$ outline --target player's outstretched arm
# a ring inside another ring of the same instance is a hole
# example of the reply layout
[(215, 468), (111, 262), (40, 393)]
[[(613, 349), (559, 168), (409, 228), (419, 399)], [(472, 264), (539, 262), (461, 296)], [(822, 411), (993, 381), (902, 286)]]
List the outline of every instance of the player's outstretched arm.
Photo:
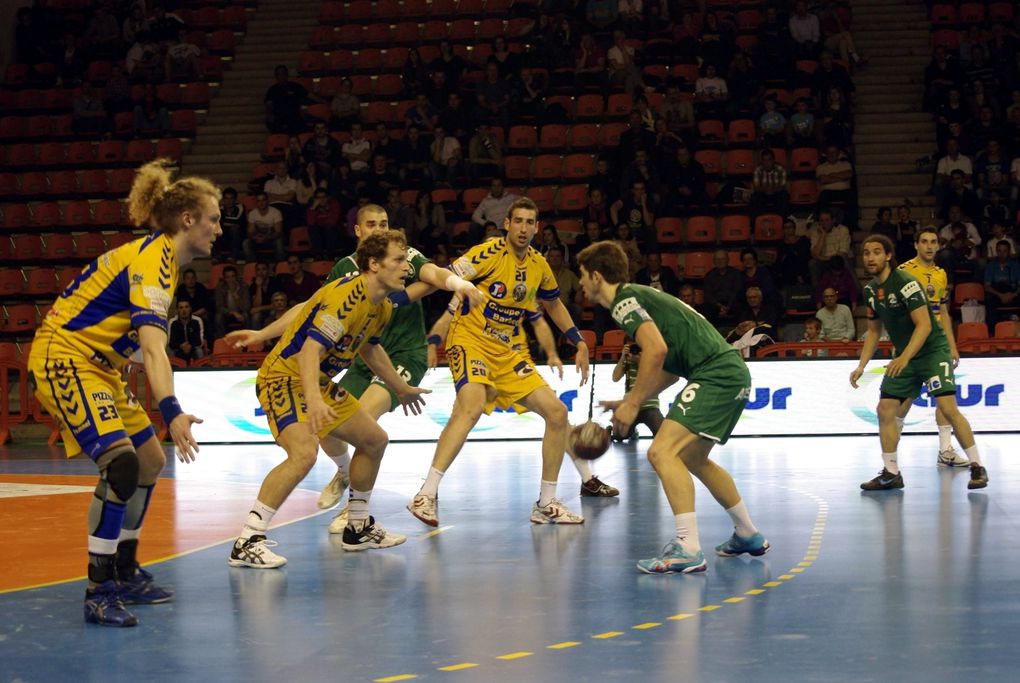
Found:
[(448, 269), (439, 267), (431, 263), (422, 266), (419, 275), (420, 280), (441, 289), (455, 293), (467, 300), (470, 307), (484, 303), (486, 295), (473, 284)]
[(424, 403), (423, 394), (431, 393), (431, 390), (412, 386), (397, 372), (384, 348), (380, 344), (367, 343), (361, 347), (359, 354), (369, 368), (377, 376), (395, 392), (399, 401), (404, 407), (404, 413), (421, 414)]
[(863, 373), (865, 368), (872, 358), (878, 346), (883, 327), (881, 321), (876, 318), (868, 319), (868, 326), (862, 348), (859, 364), (850, 374), (850, 382), (854, 389), (858, 387), (857, 381)]
[[(418, 281), (406, 287), (403, 291), (406, 296), (406, 302), (400, 302), (404, 304), (418, 301), (436, 291), (436, 287), (422, 281)], [(391, 295), (391, 299), (394, 299), (394, 295)], [(399, 292), (395, 295), (399, 295)]]
[(563, 379), (563, 365), (558, 353), (555, 342), (555, 338), (550, 327), (542, 315), (530, 320), (536, 338), (539, 344), (547, 356), (549, 367), (557, 371), (560, 379)]
[(557, 298), (550, 301), (542, 301), (542, 305), (546, 312), (557, 326), (577, 348), (575, 359), (575, 366), (580, 373), (582, 386), (587, 383), (589, 375), (589, 355), (590, 351), (580, 335), (569, 312), (560, 300)]
[(144, 325), (137, 330), (147, 376), (153, 395), (157, 400), (162, 417), (175, 446), (178, 457), (182, 462), (193, 462), (199, 449), (197, 442), (191, 432), (191, 425), (203, 421), (192, 415), (184, 413), (173, 393), (173, 380), (172, 369), (166, 353), (167, 335), (162, 329), (153, 325)]
[(235, 349), (261, 344), (269, 340), (280, 337), (299, 312), (306, 302), (302, 302), (293, 306), (283, 315), (279, 318), (260, 330), (238, 330), (227, 333), (224, 338)]
[(893, 377), (899, 375), (909, 362), (923, 346), (932, 331), (932, 326), (929, 308), (925, 305), (910, 310), (910, 315), (914, 328), (908, 343), (892, 361), (886, 367), (886, 376)]

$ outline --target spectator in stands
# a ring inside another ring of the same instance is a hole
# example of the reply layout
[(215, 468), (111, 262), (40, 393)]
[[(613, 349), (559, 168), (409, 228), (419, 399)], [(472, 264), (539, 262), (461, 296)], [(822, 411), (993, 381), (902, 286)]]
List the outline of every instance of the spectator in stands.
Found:
[(399, 230), (403, 231), (407, 237), (409, 245), (411, 243), (414, 215), (412, 208), (401, 201), (401, 191), (398, 187), (393, 187), (388, 190), (384, 206), (387, 214), (390, 229)]
[(852, 113), (845, 102), (842, 90), (834, 86), (829, 88), (827, 98), (822, 106), (821, 119), (822, 124), (821, 133), (823, 142), (827, 144), (833, 144), (839, 147), (847, 147), (852, 143), (853, 125)]
[(91, 82), (85, 80), (79, 93), (74, 96), (72, 102), (73, 111), (72, 128), (77, 135), (94, 135), (108, 132), (110, 123), (100, 95)]
[(696, 121), (692, 103), (682, 96), (678, 80), (673, 78), (667, 81), (666, 94), (657, 112), (659, 118), (665, 120), (667, 128), (670, 132), (680, 136), (688, 146), (695, 141), (696, 133)]
[(445, 72), (441, 70), (435, 70), (430, 75), (430, 77), (426, 84), (425, 92), (431, 104), (439, 112), (448, 105), (449, 94), (456, 91), (447, 83)]
[(845, 205), (845, 220), (851, 224), (855, 224), (856, 211), (850, 185), (855, 174), (851, 164), (835, 144), (829, 144), (826, 148), (824, 158), (818, 165), (815, 173), (819, 190), (818, 205), (824, 209), (831, 207), (833, 203), (840, 203)]
[[(1000, 142), (996, 139), (989, 139), (986, 148), (977, 158), (974, 165), (974, 172), (976, 191), (979, 200), (987, 201), (989, 192), (994, 190), (1011, 205), (1016, 201), (1016, 188), (1010, 184), (1011, 176), (1011, 161), (1003, 152)], [(970, 218), (977, 219), (980, 214), (971, 214)]]
[(131, 95), (131, 87), (122, 63), (116, 62), (111, 67), (111, 72), (104, 86), (102, 93), (103, 106), (108, 118), (112, 121), (117, 113), (133, 111), (134, 104)]
[(1003, 203), (1001, 194), (996, 189), (990, 189), (988, 195), (988, 199), (982, 207), (980, 216), (981, 228), (986, 231), (994, 222), (1000, 222), (1004, 224), (1010, 223), (1011, 209), (1007, 204)]
[(639, 284), (651, 287), (675, 296), (679, 295), (680, 280), (671, 267), (662, 265), (662, 254), (657, 251), (652, 251), (645, 255), (645, 265), (635, 275), (634, 281)]
[(628, 224), (630, 231), (630, 235), (639, 245), (646, 246), (655, 241), (655, 221), (657, 208), (653, 199), (649, 194), (646, 183), (642, 180), (635, 180), (630, 186), (630, 192), (615, 202), (610, 207), (610, 217), (612, 224), (618, 226), (622, 223)]
[(821, 30), (818, 16), (808, 11), (808, 3), (804, 0), (798, 0), (795, 5), (794, 12), (790, 17), (788, 25), (790, 35), (795, 44), (798, 57), (805, 59), (813, 59), (818, 53), (821, 40)]
[(585, 7), (585, 21), (599, 31), (605, 31), (614, 25), (617, 21), (619, 13), (619, 0), (587, 0)]
[(605, 191), (600, 186), (589, 186), (588, 195), (588, 203), (583, 212), (582, 221), (586, 223), (590, 222), (594, 222), (599, 226), (600, 230), (605, 230), (611, 223), (610, 210), (610, 205), (607, 199)]
[(973, 223), (966, 220), (962, 208), (957, 205), (949, 206), (948, 215), (948, 223), (939, 230), (940, 241), (944, 246), (939, 252), (935, 262), (952, 276), (957, 275), (964, 278), (972, 276), (977, 266), (980, 253), (979, 248), (982, 242), (979, 232)]
[(364, 136), (361, 122), (352, 122), (351, 127), (351, 137), (341, 145), (341, 155), (350, 165), (352, 174), (356, 179), (360, 179), (367, 174), (372, 153), (372, 143)]
[(119, 23), (107, 4), (97, 4), (83, 36), (85, 42), (88, 46), (92, 59), (105, 59), (110, 60), (117, 59), (122, 56), (121, 31)]
[(463, 159), (463, 151), (459, 141), (451, 135), (447, 135), (445, 129), (441, 126), (437, 126), (434, 131), (433, 140), (430, 146), (431, 159), (430, 168), (430, 173), (437, 183), (445, 183), (451, 186), (457, 183), (462, 173)]
[(761, 291), (765, 301), (773, 304), (778, 308), (782, 303), (782, 298), (769, 267), (760, 265), (756, 249), (748, 248), (741, 250), (740, 257), (743, 268), (743, 286), (745, 290), (750, 287), (758, 287)]
[(811, 259), (811, 242), (805, 235), (798, 235), (795, 222), (786, 218), (783, 222), (783, 239), (778, 246), (776, 260), (773, 266), (773, 270), (779, 285), (783, 287), (798, 285), (804, 285), (810, 282), (811, 277), (809, 267)]
[(821, 275), (815, 289), (814, 301), (817, 307), (824, 303), (824, 291), (829, 288), (838, 292), (838, 301), (852, 308), (856, 307), (860, 297), (859, 285), (855, 274), (847, 266), (842, 256), (833, 256), (829, 261), (826, 268)]
[(952, 122), (963, 126), (970, 120), (971, 114), (967, 105), (963, 101), (960, 87), (954, 86), (949, 88), (946, 98), (939, 102), (935, 113), (937, 126), (936, 131), (940, 151), (948, 152), (946, 145), (948, 140), (951, 136), (949, 127)]
[(896, 229), (900, 239), (896, 243), (896, 258), (897, 262), (902, 263), (914, 257), (916, 253), (915, 244), (915, 237), (920, 224), (911, 217), (911, 209), (909, 205), (904, 204), (897, 207), (897, 216)]
[(442, 205), (433, 203), (431, 193), (427, 191), (420, 191), (415, 202), (415, 211), (413, 221), (413, 235), (414, 243), (419, 246), (426, 255), (433, 255), (435, 244), (448, 244), (448, 239), (447, 225), (445, 211)]
[(655, 134), (655, 143), (652, 161), (657, 173), (663, 169), (667, 169), (675, 162), (677, 151), (680, 147), (686, 146), (686, 142), (677, 134), (669, 130), (666, 120), (657, 117), (654, 124)]
[(324, 122), (316, 122), (313, 127), (313, 134), (304, 144), (301, 151), (301, 156), (304, 162), (314, 164), (316, 177), (328, 181), (333, 174), (333, 170), (342, 156), (340, 144), (333, 138), (329, 134), (327, 126)]
[(776, 162), (774, 152), (767, 148), (762, 150), (760, 157), (760, 161), (753, 174), (752, 194), (750, 207), (752, 214), (756, 216), (766, 212), (785, 215), (787, 211), (789, 198), (786, 169)]
[(292, 254), (287, 257), (287, 267), (289, 272), (280, 276), (279, 281), (280, 290), (286, 294), (290, 306), (307, 301), (320, 287), (320, 282), (318, 276), (305, 270), (301, 260), (298, 256)]
[(150, 21), (150, 30), (155, 41), (162, 43), (168, 43), (174, 40), (178, 32), (181, 28), (185, 28), (185, 24), (179, 16), (171, 12), (167, 12), (163, 3), (155, 3), (152, 9), (153, 13), (153, 17)]
[(178, 30), (175, 43), (167, 47), (164, 63), (166, 82), (188, 82), (202, 79), (204, 75), (199, 59), (201, 55), (201, 49), (188, 41), (186, 32), (183, 28)]
[(998, 221), (991, 224), (991, 235), (986, 244), (986, 258), (988, 262), (994, 261), (998, 255), (997, 251), (998, 243), (1004, 241), (1009, 245), (1010, 250), (1009, 252), (1010, 258), (1016, 258), (1017, 254), (1016, 244), (1014, 240), (1006, 234), (1007, 230), (1007, 223)]
[(584, 223), (584, 231), (575, 239), (574, 250), (575, 255), (587, 247), (599, 241), (609, 239), (608, 232), (601, 223), (595, 220), (586, 220)]
[(343, 241), (343, 234), (342, 211), (340, 202), (329, 195), (326, 189), (321, 187), (316, 189), (312, 200), (306, 211), (305, 224), (308, 229), (312, 254), (318, 256), (330, 257), (337, 254)]
[(474, 183), (482, 178), (498, 175), (502, 169), (503, 156), (501, 143), (488, 124), (481, 123), (468, 143), (468, 160), (467, 169), (469, 182)]
[(425, 88), (428, 78), (428, 69), (422, 59), (419, 51), (417, 47), (411, 47), (408, 51), (401, 73), (403, 86), (405, 95), (409, 98), (413, 98), (420, 94), (424, 93)]
[(274, 70), (275, 83), (267, 89), (264, 99), (267, 129), (274, 133), (299, 133), (305, 129), (300, 107), (307, 102), (324, 103), (322, 99), (311, 93), (300, 84), (289, 80), (289, 75), (287, 67), (279, 64)]
[(568, 263), (570, 258), (570, 251), (566, 244), (561, 240), (557, 228), (551, 224), (547, 224), (542, 227), (542, 245), (540, 251), (541, 255), (546, 255), (550, 249), (556, 248), (560, 250), (561, 254), (561, 263)]
[(365, 179), (365, 189), (368, 193), (372, 202), (378, 204), (385, 204), (388, 190), (399, 187), (400, 181), (398, 176), (390, 172), (388, 161), (383, 153), (374, 153), (370, 167)]
[(613, 164), (610, 158), (604, 154), (600, 154), (596, 160), (595, 174), (589, 180), (589, 188), (597, 187), (601, 189), (606, 197), (607, 202), (611, 204), (614, 202), (619, 189), (619, 173)]
[(821, 331), (822, 327), (821, 321), (815, 317), (809, 317), (804, 322), (804, 330), (802, 342), (821, 342), (823, 339)]
[[(971, 50), (971, 58), (970, 63), (964, 67), (964, 81), (969, 87), (971, 96), (980, 95), (973, 100), (977, 106), (988, 106), (995, 112), (998, 108), (998, 103), (994, 95), (1000, 84), (994, 66), (986, 61), (986, 54), (984, 48), (976, 44)], [(979, 91), (974, 88), (980, 83)]]
[(625, 167), (621, 175), (620, 190), (620, 196), (626, 196), (635, 183), (640, 183), (652, 193), (654, 202), (654, 195), (661, 186), (658, 170), (651, 161), (649, 152), (645, 149), (635, 149), (634, 154), (634, 160)]
[(832, 257), (837, 255), (849, 260), (852, 254), (850, 231), (844, 224), (835, 224), (831, 210), (821, 210), (818, 219), (810, 231), (809, 236), (811, 244), (811, 260), (809, 266), (813, 285), (817, 282), (825, 266)]
[(957, 57), (962, 67), (967, 67), (970, 65), (973, 53), (973, 47), (981, 45), (985, 39), (982, 34), (981, 27), (977, 25), (971, 25), (959, 34), (959, 47)]
[(501, 229), (492, 221), (487, 221), (483, 227), (483, 242), (492, 239), (500, 238), (503, 234)]
[(827, 50), (839, 55), (840, 59), (845, 63), (866, 64), (866, 61), (858, 53), (851, 33), (840, 18), (839, 9), (834, 3), (828, 3), (822, 7), (819, 17), (822, 39)]
[(953, 170), (950, 175), (950, 183), (940, 198), (941, 216), (948, 220), (950, 209), (955, 206), (961, 209), (961, 216), (975, 220), (980, 216), (980, 202), (976, 193), (967, 187), (964, 180), (964, 173), (960, 170)]
[(440, 41), (439, 46), (440, 55), (428, 65), (428, 72), (442, 70), (446, 75), (446, 81), (453, 88), (459, 88), (462, 79), (465, 75), (468, 69), (468, 63), (454, 52), (450, 41), (445, 39)]
[[(255, 264), (255, 273), (253, 279), (248, 288), (249, 293), (250, 311), (252, 329), (263, 329), (263, 318), (267, 317), (273, 306), (271, 298), (273, 293), (279, 291), (279, 284), (277, 278), (271, 274), (270, 267), (266, 262), (260, 262)], [(284, 305), (287, 297), (283, 295)]]
[(125, 67), (131, 81), (138, 83), (159, 83), (165, 74), (165, 66), (162, 60), (162, 55), (158, 43), (154, 40), (150, 31), (141, 31), (137, 34), (135, 43), (129, 49), (125, 58)]
[(606, 58), (604, 50), (596, 42), (591, 32), (584, 32), (574, 54), (574, 85), (576, 90), (580, 92), (583, 88), (590, 86), (598, 87), (604, 84), (606, 73)]
[(628, 258), (629, 270), (629, 281), (633, 281), (636, 274), (644, 265), (642, 256), (638, 241), (634, 236), (630, 225), (626, 222), (622, 222), (617, 224), (613, 234), (613, 241), (623, 249)]
[(506, 39), (502, 36), (496, 36), (491, 43), (492, 52), (486, 63), (495, 63), (499, 71), (500, 78), (513, 81), (519, 77), (521, 68), (520, 60), (517, 54), (509, 50)]
[(704, 317), (708, 317), (708, 312), (705, 306), (696, 302), (697, 294), (695, 287), (689, 283), (685, 283), (679, 287), (678, 298), (683, 302), (695, 310)]
[[(287, 167), (288, 173), (291, 177), (297, 177), (307, 166), (307, 162), (303, 155), (303, 147), (297, 135), (289, 135), (288, 141), (283, 160)], [(271, 176), (267, 175), (263, 180), (263, 184)]]
[(815, 129), (815, 115), (809, 110), (810, 102), (805, 98), (798, 98), (795, 103), (795, 110), (790, 119), (789, 132), (789, 145), (796, 147), (815, 146), (818, 135)]
[(544, 245), (544, 255), (555, 278), (559, 293), (560, 300), (571, 314), (572, 319), (581, 320), (581, 306), (579, 302), (584, 298), (577, 275), (567, 267), (567, 257), (561, 245)]
[(169, 320), (168, 349), (174, 356), (190, 363), (195, 360), (202, 358), (205, 354), (204, 326), (200, 318), (192, 316), (191, 303), (186, 300), (178, 300), (176, 305), (177, 315)]
[(168, 137), (171, 123), (169, 111), (164, 104), (156, 95), (155, 86), (150, 84), (145, 87), (142, 102), (134, 106), (134, 134), (138, 137)]
[(247, 221), (247, 236), (243, 242), (243, 249), (246, 261), (255, 261), (257, 254), (272, 254), (276, 261), (283, 260), (285, 256), (284, 241), (284, 221), (283, 216), (279, 210), (269, 205), (268, 195), (264, 192), (256, 194), (256, 208), (248, 212)]
[(629, 33), (633, 35), (642, 33), (644, 29), (644, 5), (643, 0), (618, 0), (618, 20), (620, 25)]
[(703, 286), (704, 290), (705, 306), (709, 313), (708, 318), (716, 325), (735, 322), (735, 310), (738, 304), (739, 298), (744, 291), (743, 282), (743, 274), (739, 271), (730, 267), (728, 263), (728, 256), (725, 250), (717, 250), (713, 256), (714, 267), (705, 274)]
[[(286, 294), (282, 291), (275, 291), (271, 297), (271, 307), (265, 317), (262, 327), (263, 329), (285, 315), (290, 307)], [(267, 341), (266, 346), (270, 348), (280, 339), (278, 338)]]
[(567, 121), (567, 113), (561, 104), (555, 104), (547, 110), (546, 103), (546, 81), (544, 77), (536, 78), (534, 69), (523, 69), (520, 74), (520, 82), (518, 96), (517, 110), (519, 116), (541, 120), (548, 122)]
[(326, 179), (320, 179), (316, 164), (310, 161), (301, 171), (299, 175), (296, 179), (295, 196), (295, 209), (298, 222), (304, 218), (304, 210), (308, 207), (312, 200), (317, 189), (322, 188), (328, 188), (329, 184)]
[(140, 3), (133, 3), (129, 11), (129, 15), (124, 20), (122, 25), (121, 36), (123, 43), (129, 45), (133, 44), (136, 40), (139, 32), (149, 30), (149, 22), (145, 15), (144, 6)]
[(813, 96), (821, 107), (829, 97), (831, 87), (839, 88), (844, 101), (849, 105), (854, 105), (856, 98), (856, 88), (846, 69), (842, 65), (835, 61), (831, 52), (824, 50), (819, 58), (819, 63), (812, 77), (812, 88)]
[(626, 43), (627, 37), (625, 31), (617, 29), (613, 31), (613, 45), (606, 51), (606, 59), (609, 81), (612, 86), (622, 86), (625, 92), (631, 94), (645, 91), (646, 85), (643, 80), (640, 68), (637, 66), (635, 48)]
[(414, 105), (409, 108), (405, 114), (405, 125), (408, 129), (412, 126), (416, 126), (421, 130), (432, 132), (438, 123), (438, 111), (435, 107), (429, 100), (427, 94), (421, 93), (416, 96)]
[[(946, 48), (940, 45), (935, 47), (931, 61), (925, 70), (924, 78), (925, 92), (924, 102), (926, 110), (935, 111), (939, 104), (945, 101), (951, 89), (956, 89), (962, 82), (962, 72), (957, 61), (949, 58)], [(957, 101), (959, 101), (959, 90), (957, 90)]]
[(734, 51), (735, 39), (732, 23), (729, 19), (721, 20), (718, 14), (711, 12), (705, 15), (704, 21), (701, 31), (701, 42), (699, 51), (704, 63), (714, 65), (719, 69), (724, 68), (729, 64)]
[(673, 200), (675, 210), (681, 213), (704, 206), (706, 198), (706, 176), (703, 165), (692, 157), (689, 147), (681, 147), (677, 149), (675, 164), (670, 164), (669, 171), (665, 174), (670, 180), (666, 182)]
[[(779, 312), (775, 305), (765, 299), (761, 290), (753, 286), (746, 289), (744, 293), (743, 302), (735, 312), (734, 316), (737, 321), (737, 334), (741, 335), (749, 329), (754, 328), (769, 327), (765, 332), (771, 336), (776, 336), (778, 332)], [(738, 331), (743, 327), (743, 332)]]
[(976, 152), (986, 148), (989, 140), (998, 139), (1002, 136), (1002, 128), (998, 125), (992, 107), (987, 106), (981, 106), (976, 120), (972, 121), (966, 128), (971, 150), (967, 150), (961, 139), (960, 149), (965, 153)]
[(34, 65), (44, 62), (49, 61), (46, 52), (46, 43), (43, 29), (34, 20), (34, 10), (29, 7), (20, 7), (16, 13), (15, 41), (14, 52), (14, 61), (25, 64)]
[(264, 192), (267, 196), (270, 206), (278, 210), (283, 217), (284, 227), (288, 230), (296, 225), (299, 218), (296, 211), (296, 204), (297, 180), (290, 177), (286, 162), (280, 161), (275, 165), (274, 174), (264, 185)]
[(182, 273), (182, 281), (175, 290), (174, 299), (178, 302), (185, 301), (191, 304), (191, 316), (203, 319), (203, 329), (212, 317), (214, 310), (214, 301), (213, 297), (204, 284), (198, 282), (196, 273), (193, 269), (189, 268)]
[(940, 198), (946, 190), (953, 172), (959, 170), (962, 174), (965, 185), (969, 185), (973, 174), (973, 166), (970, 158), (961, 153), (958, 138), (951, 137), (946, 140), (945, 146), (946, 154), (937, 162), (935, 178), (933, 186), (933, 193)]
[(439, 124), (452, 136), (467, 143), (469, 133), (473, 128), (470, 115), (462, 101), (460, 94), (456, 92), (451, 92), (447, 95), (446, 106), (439, 112)]
[(84, 50), (79, 46), (77, 37), (73, 33), (67, 32), (64, 37), (64, 44), (63, 49), (57, 57), (55, 63), (57, 74), (57, 84), (67, 88), (73, 88), (80, 84), (88, 67), (89, 59)]
[(631, 111), (628, 117), (628, 128), (621, 134), (617, 152), (618, 162), (621, 166), (625, 166), (633, 161), (638, 150), (652, 150), (655, 145), (655, 134), (646, 128), (642, 119), (641, 114), (637, 111)]
[(390, 172), (398, 177), (400, 176), (401, 166), (406, 156), (406, 148), (402, 141), (390, 136), (386, 123), (380, 122), (376, 124), (376, 140), (374, 144), (374, 152), (383, 154), (387, 161), (387, 166)]
[(900, 238), (897, 225), (892, 222), (892, 211), (890, 207), (880, 207), (876, 213), (876, 220), (871, 229), (871, 234), (880, 234), (889, 238), (894, 244), (898, 243)]
[(359, 98), (353, 94), (353, 83), (349, 77), (341, 78), (339, 89), (330, 102), (330, 126), (338, 130), (349, 130), (353, 123), (360, 122), (361, 110), (361, 103)]
[[(232, 187), (227, 187), (222, 191), (220, 208), (221, 214), (220, 222), (223, 233), (219, 241), (225, 243), (232, 260), (239, 260), (243, 254), (242, 244), (246, 229), (245, 209), (243, 205), (237, 201), (237, 191)], [(216, 253), (224, 253), (222, 247)]]
[(478, 110), (477, 114), (479, 122), (484, 122), (499, 125), (506, 127), (509, 123), (509, 109), (511, 94), (510, 86), (507, 80), (500, 78), (498, 66), (490, 61), (486, 65), (483, 81), (477, 85), (476, 92)]
[(1020, 294), (1020, 265), (1011, 256), (1011, 242), (1001, 239), (996, 245), (996, 258), (986, 266), (984, 278), (985, 302), (988, 324), (993, 328), (999, 320), (999, 309), (1006, 306), (1017, 307)]
[(221, 280), (217, 285), (215, 294), (216, 302), (216, 338), (222, 337), (229, 331), (248, 328), (250, 324), (250, 310), (251, 306), (248, 289), (239, 279), (237, 270), (233, 265), (224, 267)]
[(737, 51), (732, 57), (726, 77), (726, 82), (730, 98), (730, 113), (734, 116), (749, 117), (760, 108), (764, 89), (759, 71), (749, 61), (747, 55), (741, 51)]
[(632, 97), (633, 105), (633, 110), (637, 112), (640, 116), (645, 129), (652, 133), (656, 133), (655, 123), (657, 118), (654, 112), (650, 109), (647, 97), (643, 93)]
[(429, 168), (431, 153), (428, 142), (421, 135), (421, 129), (415, 125), (407, 127), (405, 144), (405, 156), (401, 169), (403, 184), (415, 187), (419, 187), (431, 183), (431, 176)]
[(787, 122), (785, 117), (777, 108), (778, 104), (775, 97), (767, 97), (764, 101), (765, 110), (758, 119), (758, 126), (760, 143), (765, 147), (782, 147), (786, 141), (787, 131)]
[(716, 66), (708, 62), (703, 68), (703, 75), (698, 78), (695, 83), (695, 107), (698, 118), (720, 118), (724, 115), (729, 96), (726, 81), (717, 75)]

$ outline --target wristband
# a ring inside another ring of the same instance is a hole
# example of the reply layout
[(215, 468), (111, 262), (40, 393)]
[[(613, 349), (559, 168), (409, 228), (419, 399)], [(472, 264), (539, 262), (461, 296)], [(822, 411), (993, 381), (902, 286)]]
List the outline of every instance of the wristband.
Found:
[(578, 344), (584, 341), (581, 335), (576, 326), (574, 326), (564, 332), (567, 339), (576, 346)]
[(406, 290), (401, 290), (396, 292), (391, 293), (388, 298), (395, 307), (405, 306), (411, 303)]
[(466, 287), (471, 287), (472, 285), (467, 281), (455, 274), (451, 274), (445, 281), (446, 289), (452, 292), (460, 292)]
[(438, 346), (442, 344), (442, 338), (439, 334), (434, 334), (427, 337), (427, 344), (434, 345)]
[(164, 424), (167, 428), (177, 416), (183, 413), (183, 411), (178, 400), (175, 396), (171, 395), (160, 401), (158, 407)]

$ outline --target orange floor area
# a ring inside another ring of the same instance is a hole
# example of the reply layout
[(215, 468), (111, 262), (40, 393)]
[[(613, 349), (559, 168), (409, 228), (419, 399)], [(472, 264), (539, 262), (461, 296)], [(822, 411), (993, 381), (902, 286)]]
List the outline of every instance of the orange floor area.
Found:
[[(82, 578), (86, 568), (86, 516), (96, 476), (17, 475), (0, 474), (0, 484), (88, 487), (89, 491), (50, 494), (43, 488), (40, 495), (0, 496), (0, 546), (13, 550), (12, 572), (0, 572), (0, 593)], [(259, 486), (235, 483), (189, 481), (187, 487), (177, 488), (175, 479), (167, 478), (158, 482), (145, 523), (139, 551), (142, 563), (158, 561), (231, 539), (236, 536)], [(276, 526), (317, 513), (317, 493), (300, 489), (295, 491), (273, 520)]]

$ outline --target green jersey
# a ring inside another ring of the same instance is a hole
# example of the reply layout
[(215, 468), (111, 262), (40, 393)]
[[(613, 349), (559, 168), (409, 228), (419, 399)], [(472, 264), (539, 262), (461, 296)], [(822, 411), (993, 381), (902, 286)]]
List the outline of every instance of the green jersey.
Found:
[(651, 321), (657, 326), (667, 346), (667, 353), (663, 366), (664, 371), (686, 378), (696, 376), (699, 371), (727, 354), (732, 354), (734, 359), (740, 359), (739, 352), (727, 343), (716, 329), (699, 313), (675, 297), (650, 287), (633, 284), (620, 284), (610, 308), (614, 321), (632, 338), (637, 339), (637, 331), (641, 324)]
[[(382, 333), (380, 343), (389, 355), (410, 350), (424, 350), (426, 346), (426, 336), (423, 307), (419, 300), (395, 309), (391, 320)], [(338, 260), (325, 279), (327, 283), (345, 276), (358, 274), (359, 272), (354, 253)], [(421, 268), (431, 261), (412, 247), (408, 247), (408, 261), (412, 270), (405, 280), (405, 286), (418, 282)]]
[(881, 283), (874, 280), (864, 287), (864, 298), (867, 303), (869, 319), (879, 319), (884, 326), (899, 356), (908, 344), (915, 328), (911, 315), (912, 311), (924, 306), (931, 321), (932, 330), (916, 356), (922, 356), (933, 353), (949, 354), (948, 341), (942, 328), (930, 307), (921, 283), (907, 271), (894, 268), (887, 279)]

